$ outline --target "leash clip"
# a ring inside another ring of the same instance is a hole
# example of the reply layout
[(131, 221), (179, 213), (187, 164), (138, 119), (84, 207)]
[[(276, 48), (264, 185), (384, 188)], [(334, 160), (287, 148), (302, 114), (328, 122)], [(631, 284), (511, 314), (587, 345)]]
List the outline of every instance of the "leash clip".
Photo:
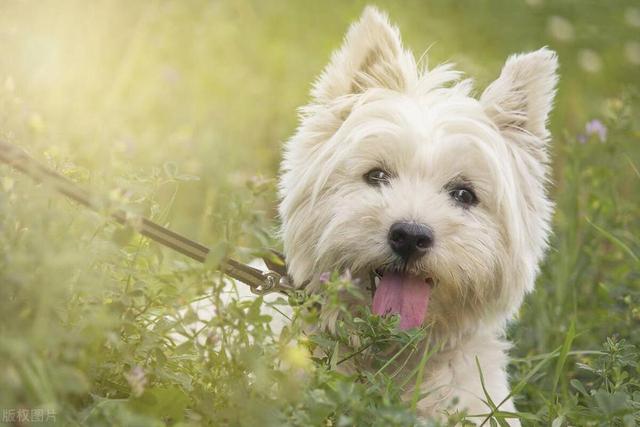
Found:
[(257, 283), (250, 287), (252, 292), (257, 295), (265, 295), (274, 292), (282, 292), (286, 293), (293, 290), (290, 278), (286, 275), (281, 275), (280, 273), (270, 270), (263, 273), (263, 279), (261, 283)]

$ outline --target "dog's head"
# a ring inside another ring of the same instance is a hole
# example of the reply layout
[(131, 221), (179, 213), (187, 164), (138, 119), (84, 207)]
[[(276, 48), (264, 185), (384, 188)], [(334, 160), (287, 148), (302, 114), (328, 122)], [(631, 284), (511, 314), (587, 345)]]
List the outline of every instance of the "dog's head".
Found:
[(509, 58), (499, 77), (477, 98), (473, 97), (471, 83), (447, 65), (428, 70), (418, 66), (412, 54), (403, 49), (397, 28), (390, 25), (385, 15), (368, 7), (359, 21), (350, 28), (343, 44), (312, 89), (312, 103), (303, 109), (300, 127), (287, 145), (282, 166), (280, 211), (285, 252), (291, 276), (297, 284), (308, 282), (317, 289), (321, 272), (347, 269), (364, 283), (368, 283), (371, 272), (379, 277), (372, 308), (376, 313), (399, 312), (402, 327), (418, 326), (427, 319), (444, 327), (458, 328), (482, 321), (502, 322), (516, 311), (525, 293), (533, 288), (538, 266), (546, 246), (552, 206), (546, 195), (548, 134), (546, 123), (555, 90), (557, 61), (554, 53), (546, 49)]

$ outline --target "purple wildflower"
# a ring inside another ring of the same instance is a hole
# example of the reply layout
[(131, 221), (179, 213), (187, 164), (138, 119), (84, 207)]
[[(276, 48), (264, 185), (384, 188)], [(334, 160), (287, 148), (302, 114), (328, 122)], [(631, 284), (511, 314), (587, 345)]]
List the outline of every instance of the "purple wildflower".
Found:
[(601, 142), (605, 142), (607, 137), (607, 133), (608, 131), (605, 125), (598, 119), (594, 119), (586, 123), (585, 130), (587, 136), (597, 135), (600, 141)]
[(323, 283), (327, 283), (330, 279), (330, 273), (328, 272), (324, 272), (320, 274), (319, 278), (319, 282), (325, 284)]

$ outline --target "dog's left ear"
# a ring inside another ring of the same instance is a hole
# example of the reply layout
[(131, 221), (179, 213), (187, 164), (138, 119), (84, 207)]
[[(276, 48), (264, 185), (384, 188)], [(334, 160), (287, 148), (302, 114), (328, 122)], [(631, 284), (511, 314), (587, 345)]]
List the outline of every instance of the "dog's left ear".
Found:
[(312, 93), (314, 100), (321, 104), (326, 104), (339, 97), (361, 93), (368, 89), (376, 87), (400, 91), (404, 89), (416, 69), (413, 55), (403, 49), (398, 29), (390, 23), (387, 16), (374, 7), (370, 6), (364, 10), (359, 20), (351, 26), (340, 49), (333, 53), (331, 60), (315, 84)]
[[(515, 55), (509, 58), (502, 70), (500, 77), (487, 87), (480, 99), (488, 115), (504, 133), (516, 136), (524, 132), (532, 135), (537, 138), (525, 138), (533, 143), (545, 142), (549, 135), (546, 124), (553, 102), (558, 78), (556, 73), (558, 66), (556, 53), (546, 48), (526, 54)], [(538, 147), (524, 147), (534, 151)]]

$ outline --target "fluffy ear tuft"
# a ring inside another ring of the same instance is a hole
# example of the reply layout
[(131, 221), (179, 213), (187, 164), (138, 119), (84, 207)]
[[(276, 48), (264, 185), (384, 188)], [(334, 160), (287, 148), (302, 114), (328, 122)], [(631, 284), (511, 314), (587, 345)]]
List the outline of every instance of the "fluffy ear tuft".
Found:
[(546, 48), (525, 54), (515, 55), (509, 58), (502, 70), (500, 77), (487, 87), (481, 97), (481, 101), (487, 113), (502, 131), (525, 131), (543, 140), (549, 136), (546, 127), (547, 118), (552, 107), (558, 77), (556, 72), (558, 65), (556, 53)]
[(318, 103), (327, 103), (341, 96), (360, 93), (369, 88), (376, 87), (385, 88), (399, 91), (405, 88), (412, 74), (416, 74), (413, 56), (403, 50), (401, 40), (398, 29), (389, 22), (387, 15), (370, 5), (364, 11), (360, 19), (351, 26), (340, 49), (333, 54), (330, 62), (316, 82), (311, 94)]

